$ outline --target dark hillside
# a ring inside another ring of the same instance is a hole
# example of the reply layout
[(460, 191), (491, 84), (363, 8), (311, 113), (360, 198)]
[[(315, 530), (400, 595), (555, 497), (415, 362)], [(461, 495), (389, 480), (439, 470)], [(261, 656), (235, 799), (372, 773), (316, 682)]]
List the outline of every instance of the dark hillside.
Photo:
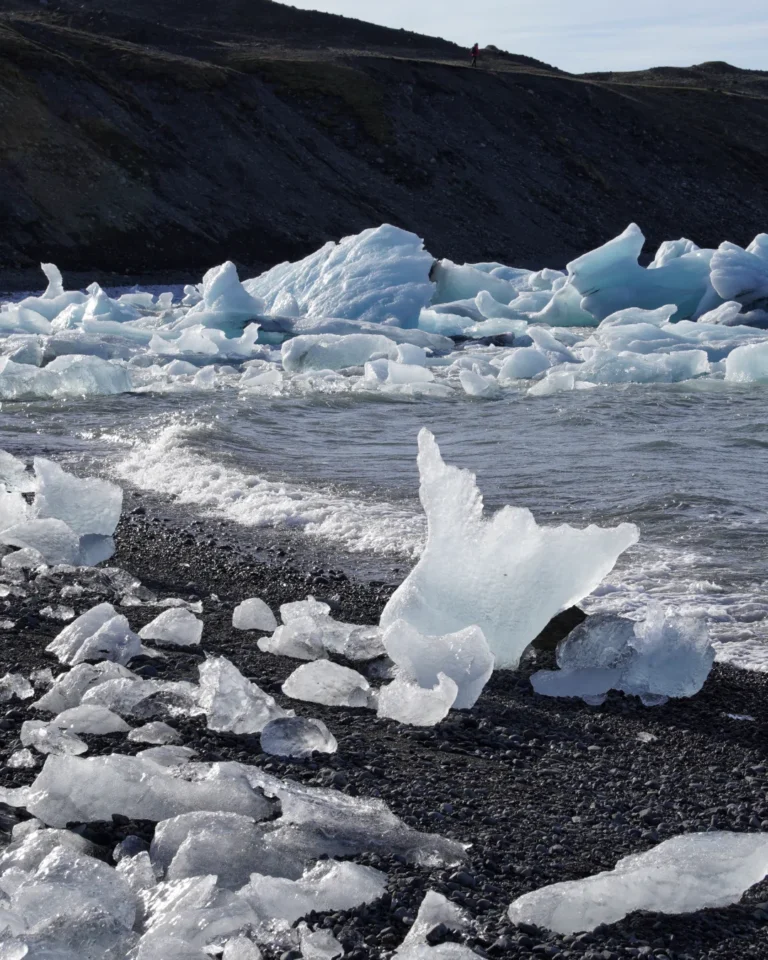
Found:
[(444, 41), (272, 3), (231, 0), (199, 8), (174, 0), (40, 5), (18, 0), (0, 0), (0, 285), (10, 285), (43, 258), (70, 270), (143, 274), (156, 270), (188, 276), (227, 257), (249, 269), (303, 255), (325, 241), (387, 220), (421, 234), (433, 252), (459, 260), (499, 259), (524, 265), (559, 265), (638, 220), (652, 244), (685, 234), (705, 245), (728, 239), (743, 243), (768, 226), (768, 75), (718, 65), (577, 78), (524, 57), (488, 49), (476, 71), (468, 67), (465, 51)]

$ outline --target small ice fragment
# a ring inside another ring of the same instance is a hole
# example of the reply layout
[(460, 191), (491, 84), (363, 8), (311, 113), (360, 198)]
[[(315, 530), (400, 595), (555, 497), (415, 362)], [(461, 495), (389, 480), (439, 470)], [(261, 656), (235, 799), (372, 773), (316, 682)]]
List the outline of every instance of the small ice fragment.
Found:
[(86, 752), (89, 747), (75, 734), (60, 728), (51, 723), (34, 720), (23, 722), (20, 735), (22, 744), (26, 747), (34, 747), (39, 753), (58, 755), (77, 755)]
[(59, 605), (55, 606), (47, 605), (40, 610), (40, 615), (49, 619), (65, 621), (65, 622), (73, 619), (75, 615), (75, 611), (70, 607)]
[(227, 941), (224, 948), (221, 960), (262, 960), (262, 955), (257, 945), (246, 937), (241, 935)]
[(300, 949), (303, 960), (335, 960), (343, 955), (344, 951), (343, 947), (330, 930), (318, 928), (312, 932), (305, 922), (298, 927), (300, 942)]
[(171, 608), (165, 610), (139, 631), (139, 637), (144, 640), (153, 640), (162, 645), (177, 646), (181, 647), (198, 645), (201, 640), (203, 629), (203, 623), (193, 613), (183, 608)]
[(371, 690), (368, 681), (359, 672), (325, 660), (318, 660), (299, 666), (284, 682), (282, 690), (285, 695), (295, 699), (332, 706), (367, 707), (371, 706)]
[(437, 683), (440, 671), (457, 683), (458, 693), (452, 706), (456, 709), (468, 709), (474, 705), (493, 671), (494, 658), (479, 627), (472, 626), (456, 633), (443, 636), (424, 636), (406, 621), (398, 620), (391, 624), (384, 633), (383, 641), (387, 654), (401, 669), (402, 675), (425, 688), (431, 688)]
[(637, 734), (637, 741), (644, 743), (649, 743), (657, 741), (659, 739), (658, 736), (652, 733), (644, 731), (642, 731)]
[(312, 718), (292, 717), (290, 718), (280, 718), (270, 721), (261, 732), (261, 747), (264, 752), (272, 755), (295, 758), (307, 758), (315, 751), (328, 754), (335, 753), (337, 749), (337, 741), (322, 721)]
[(30, 681), (35, 688), (41, 688), (46, 689), (52, 686), (54, 682), (54, 678), (50, 668), (44, 668), (33, 671), (30, 675)]
[(128, 735), (127, 739), (130, 741), (160, 745), (179, 742), (181, 738), (178, 732), (171, 726), (161, 721), (154, 721), (132, 730)]
[(217, 731), (244, 734), (260, 732), (269, 721), (281, 717), (291, 716), (293, 712), (283, 710), (274, 699), (255, 684), (246, 679), (228, 659), (221, 657), (208, 659), (199, 665), (200, 685), (199, 704), (208, 717), (208, 728)]
[(25, 748), (14, 752), (9, 758), (7, 762), (8, 766), (14, 769), (35, 767), (37, 761), (34, 755), (30, 750)]
[(316, 619), (330, 614), (330, 607), (328, 604), (318, 601), (310, 594), (304, 601), (298, 601), (281, 605), (280, 610), (280, 615), (283, 623), (287, 624), (292, 621), (297, 619), (304, 618)]
[(53, 725), (76, 734), (88, 734), (101, 735), (129, 731), (130, 727), (119, 715), (98, 704), (81, 704), (63, 711), (50, 722)]
[(768, 872), (768, 835), (756, 833), (721, 832), (679, 835), (643, 853), (631, 855), (619, 860), (613, 870), (601, 872), (581, 880), (555, 883), (526, 894), (513, 901), (507, 914), (514, 924), (528, 923), (563, 934), (592, 930), (599, 925), (615, 923), (631, 912), (641, 910), (669, 914), (684, 914), (707, 908), (722, 908), (738, 901), (746, 890), (763, 880)]
[(133, 856), (125, 856), (121, 857), (115, 868), (116, 872), (125, 882), (136, 896), (143, 890), (152, 890), (158, 885), (154, 874), (149, 856), (145, 850)]
[(402, 723), (417, 726), (434, 726), (447, 716), (457, 696), (458, 686), (451, 678), (440, 672), (437, 676), (437, 684), (432, 688), (424, 688), (406, 679), (399, 677), (379, 690), (377, 716), (390, 718)]
[(755, 722), (755, 717), (749, 715), (731, 714), (729, 713), (725, 715), (730, 719), (740, 721)]
[(20, 699), (28, 699), (34, 695), (34, 690), (31, 684), (21, 674), (7, 673), (0, 680), (0, 702), (9, 700), (14, 696)]
[(234, 610), (232, 623), (234, 628), (240, 630), (253, 630), (274, 631), (278, 625), (275, 617), (271, 610), (264, 601), (257, 597), (253, 597), (242, 601)]
[(420, 944), (427, 944), (427, 936), (436, 926), (442, 925), (452, 931), (461, 931), (468, 926), (469, 918), (465, 911), (435, 891), (430, 890), (425, 894), (418, 911), (416, 918), (403, 942), (396, 952), (394, 957), (400, 957), (405, 950)]

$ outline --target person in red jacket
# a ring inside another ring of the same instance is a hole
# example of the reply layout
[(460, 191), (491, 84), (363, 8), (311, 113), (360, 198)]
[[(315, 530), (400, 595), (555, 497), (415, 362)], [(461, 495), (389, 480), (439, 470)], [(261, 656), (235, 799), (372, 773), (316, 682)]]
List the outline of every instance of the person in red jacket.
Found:
[(471, 63), (472, 67), (476, 67), (479, 54), (479, 46), (476, 42), (471, 49)]

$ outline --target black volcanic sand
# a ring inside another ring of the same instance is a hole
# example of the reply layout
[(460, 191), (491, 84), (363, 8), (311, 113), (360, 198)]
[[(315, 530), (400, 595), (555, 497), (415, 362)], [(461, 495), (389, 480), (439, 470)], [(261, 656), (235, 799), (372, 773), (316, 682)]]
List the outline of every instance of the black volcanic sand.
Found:
[[(206, 731), (203, 718), (170, 720), (201, 760), (240, 760), (307, 784), (329, 787), (351, 795), (382, 797), (407, 824), (472, 844), (465, 865), (458, 870), (428, 869), (405, 864), (401, 859), (370, 855), (354, 858), (388, 872), (388, 892), (380, 902), (352, 910), (308, 916), (309, 923), (332, 929), (351, 958), (389, 957), (405, 936), (426, 890), (435, 889), (467, 909), (473, 921), (470, 932), (458, 936), (437, 927), (429, 942), (460, 940), (484, 957), (641, 958), (768, 958), (768, 880), (750, 889), (739, 905), (682, 916), (638, 913), (588, 934), (561, 937), (533, 927), (509, 925), (505, 911), (512, 899), (539, 886), (610, 869), (621, 856), (645, 850), (673, 835), (719, 829), (743, 832), (768, 830), (768, 778), (766, 774), (768, 676), (717, 665), (699, 696), (650, 709), (617, 693), (601, 707), (535, 696), (528, 681), (532, 670), (551, 665), (551, 654), (541, 654), (517, 673), (496, 672), (471, 712), (454, 712), (435, 728), (417, 729), (378, 719), (370, 712), (289, 701), (279, 688), (299, 662), (259, 652), (255, 634), (231, 629), (232, 606), (248, 596), (260, 596), (273, 607), (311, 594), (330, 603), (335, 617), (361, 623), (375, 623), (392, 586), (352, 581), (343, 573), (310, 566), (299, 549), (273, 547), (269, 563), (257, 560), (239, 531), (220, 523), (185, 520), (145, 500), (137, 513), (127, 513), (118, 530), (116, 555), (110, 563), (132, 573), (160, 598), (175, 596), (203, 600), (205, 629), (200, 650), (166, 652), (166, 660), (141, 658), (130, 665), (144, 677), (197, 680), (197, 665), (206, 653), (224, 655), (283, 705), (325, 721), (340, 743), (337, 755), (288, 763), (261, 753), (258, 736), (236, 736)], [(59, 592), (72, 578), (43, 576), (28, 586), (28, 596), (0, 599), (0, 617), (16, 620), (19, 628), (3, 635), (0, 669), (28, 673), (43, 666), (60, 668), (43, 650), (63, 624), (40, 616), (41, 607), (66, 603), (80, 613), (101, 601), (118, 599), (107, 578), (101, 576), (82, 597), (61, 601)], [(116, 821), (89, 825), (83, 831), (109, 854), (113, 843), (131, 833), (150, 840), (154, 824)], [(15, 700), (0, 710), (0, 750), (5, 757), (18, 748), (20, 724), (36, 712)], [(91, 755), (114, 752), (135, 753), (146, 747), (113, 735), (87, 738)], [(3, 769), (0, 782), (7, 787), (30, 783), (36, 771)], [(155, 606), (124, 608), (135, 630), (159, 613)], [(8, 823), (27, 814), (6, 807)], [(728, 713), (754, 716), (755, 722), (730, 719)], [(637, 739), (641, 733), (655, 736), (649, 743)]]

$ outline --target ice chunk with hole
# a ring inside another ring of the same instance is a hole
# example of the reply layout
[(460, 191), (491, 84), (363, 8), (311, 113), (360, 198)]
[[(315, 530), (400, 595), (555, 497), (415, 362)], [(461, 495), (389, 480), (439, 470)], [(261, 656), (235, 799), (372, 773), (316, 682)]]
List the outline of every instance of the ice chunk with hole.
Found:
[(119, 486), (97, 478), (80, 478), (66, 472), (57, 464), (49, 460), (38, 457), (34, 461), (34, 468), (37, 481), (37, 491), (35, 499), (35, 511), (38, 518), (54, 518), (64, 521), (77, 535), (95, 534), (110, 537), (114, 532), (121, 515), (123, 494)]
[(384, 630), (402, 618), (426, 636), (444, 636), (474, 625), (479, 626), (499, 668), (515, 668), (526, 647), (558, 612), (576, 604), (593, 590), (612, 569), (621, 553), (638, 540), (638, 529), (630, 523), (607, 529), (592, 526), (579, 530), (569, 526), (539, 527), (528, 509), (507, 506), (488, 519), (483, 518), (483, 501), (472, 473), (444, 463), (433, 435), (424, 428), (419, 435), (420, 498), (428, 520), (428, 542), (417, 564), (386, 605), (380, 622)]
[(368, 681), (359, 672), (325, 660), (318, 660), (300, 665), (283, 683), (282, 690), (285, 695), (294, 699), (331, 706), (366, 707), (371, 706), (371, 690)]
[(429, 277), (434, 258), (423, 249), (423, 241), (413, 234), (388, 224), (347, 237), (336, 244), (331, 242), (300, 262), (280, 264), (253, 280), (245, 281), (244, 286), (249, 293), (265, 300), (269, 311), (276, 313), (288, 294), (305, 315), (358, 320), (377, 323), (389, 321), (400, 327), (415, 327), (420, 309), (430, 301), (434, 289)]
[(62, 663), (74, 665), (85, 660), (94, 660), (107, 659), (124, 665), (141, 651), (140, 638), (132, 632), (125, 616), (118, 614), (110, 603), (102, 603), (83, 614), (63, 629), (46, 648), (48, 652), (53, 653)]
[(643, 853), (630, 855), (618, 861), (613, 870), (599, 873), (581, 880), (556, 883), (528, 893), (513, 901), (508, 912), (512, 923), (528, 923), (563, 934), (594, 930), (598, 925), (615, 923), (630, 913), (640, 910), (666, 914), (685, 914), (708, 908), (721, 908), (737, 902), (746, 890), (763, 880), (768, 872), (768, 835), (733, 833), (723, 831), (676, 836)]
[(208, 728), (217, 731), (244, 734), (260, 732), (270, 720), (293, 715), (291, 711), (283, 710), (272, 697), (244, 677), (230, 661), (222, 657), (208, 659), (199, 665), (200, 689), (198, 703), (206, 714)]
[(378, 695), (377, 716), (393, 719), (401, 723), (417, 726), (434, 726), (446, 717), (455, 701), (458, 690), (457, 683), (440, 671), (434, 686), (430, 688), (422, 686), (404, 677), (398, 676), (390, 683), (380, 688)]
[(68, 823), (111, 819), (113, 813), (132, 818), (159, 821), (197, 810), (232, 812), (259, 819), (271, 816), (275, 805), (266, 799), (261, 790), (252, 788), (242, 779), (207, 773), (196, 779), (192, 763), (179, 768), (164, 768), (148, 759), (118, 755), (99, 757), (49, 756), (32, 786), (27, 805), (28, 811), (48, 825), (62, 827)]
[(640, 228), (632, 223), (623, 234), (568, 264), (569, 281), (582, 296), (581, 308), (591, 314), (599, 321), (619, 310), (629, 307), (652, 309), (671, 303), (677, 305), (676, 320), (695, 316), (717, 304), (712, 302), (712, 286), (710, 282), (710, 262), (713, 258), (713, 251), (697, 250), (672, 259), (663, 265), (652, 269), (642, 268), (638, 262), (645, 240)]
[(240, 630), (251, 630), (274, 631), (277, 627), (277, 621), (272, 611), (264, 601), (257, 597), (253, 597), (243, 601), (234, 608), (232, 624), (234, 628)]
[(139, 631), (139, 638), (146, 640), (152, 640), (163, 646), (176, 646), (183, 647), (200, 645), (203, 629), (203, 622), (187, 609), (183, 608), (170, 608), (162, 612), (153, 620)]
[(431, 688), (437, 683), (440, 672), (449, 677), (457, 684), (457, 692), (451, 707), (458, 709), (468, 709), (475, 704), (493, 671), (494, 658), (480, 628), (474, 625), (455, 633), (442, 636), (425, 636), (404, 620), (399, 620), (391, 624), (384, 633), (383, 640), (387, 655), (398, 665), (400, 675), (414, 681), (422, 687)]
[(75, 733), (58, 727), (54, 722), (47, 722), (36, 720), (23, 722), (20, 734), (22, 744), (26, 747), (32, 747), (40, 753), (59, 756), (64, 755), (78, 755), (86, 752), (88, 748), (86, 743), (79, 738)]
[(237, 894), (246, 901), (263, 920), (279, 918), (291, 923), (312, 911), (320, 912), (345, 910), (374, 901), (382, 896), (386, 888), (386, 875), (380, 871), (355, 863), (328, 860), (319, 862), (307, 870), (299, 880), (292, 880), (253, 873), (248, 884)]
[(51, 688), (34, 703), (36, 708), (58, 714), (79, 704), (85, 693), (91, 688), (110, 679), (139, 679), (132, 672), (122, 665), (108, 661), (95, 664), (81, 663), (56, 678)]
[(130, 727), (121, 717), (103, 706), (96, 704), (81, 704), (61, 712), (51, 721), (52, 725), (77, 734), (90, 734), (99, 735), (128, 732)]
[(338, 746), (336, 739), (323, 722), (313, 718), (294, 717), (290, 718), (279, 718), (268, 723), (261, 732), (261, 747), (264, 752), (273, 755), (301, 759), (311, 756), (313, 752), (328, 754), (335, 753)]
[(648, 705), (663, 703), (668, 697), (691, 697), (700, 690), (708, 676), (714, 661), (714, 650), (710, 642), (705, 622), (696, 618), (677, 616), (656, 603), (649, 607), (644, 621), (635, 622), (610, 614), (597, 614), (584, 621), (557, 646), (558, 671), (539, 671), (530, 678), (535, 691), (547, 696), (580, 696), (588, 702), (598, 704), (603, 701), (608, 690), (614, 689), (638, 696)]

